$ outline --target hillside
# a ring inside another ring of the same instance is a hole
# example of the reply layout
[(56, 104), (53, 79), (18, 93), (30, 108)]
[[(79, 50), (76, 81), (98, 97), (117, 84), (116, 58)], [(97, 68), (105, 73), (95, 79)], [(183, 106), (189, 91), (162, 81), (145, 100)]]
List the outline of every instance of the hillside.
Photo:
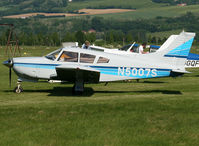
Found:
[(146, 7), (159, 7), (163, 5), (164, 4), (158, 4), (148, 0), (125, 0), (125, 4), (123, 1), (117, 0), (73, 0), (72, 2), (68, 2), (68, 0), (12, 0), (6, 1), (8, 0), (4, 0), (0, 1), (0, 12), (1, 16), (16, 14), (20, 14), (34, 12), (69, 12), (85, 8), (92, 8), (96, 9), (96, 8), (100, 9), (105, 8), (113, 8), (132, 9), (138, 9)]
[(155, 0), (125, 0), (125, 4), (123, 1), (119, 0), (73, 0), (72, 2), (68, 2), (68, 0), (13, 0), (11, 1), (4, 0), (0, 1), (0, 16), (7, 16), (19, 14), (34, 13), (44, 12), (49, 13), (77, 13), (77, 10), (88, 8), (86, 9), (128, 9), (137, 10), (134, 12), (130, 12), (111, 14), (106, 14), (98, 15), (108, 19), (115, 19), (119, 20), (130, 19), (149, 19), (154, 18), (158, 16), (167, 17), (177, 17), (187, 13), (187, 12), (191, 12), (197, 14), (199, 14), (199, 5), (197, 4), (197, 0), (195, 2), (195, 3), (190, 0), (188, 1), (190, 1), (192, 5), (189, 5), (190, 3), (187, 2), (187, 6), (170, 5), (169, 3), (163, 3), (167, 1)]
[(1, 0), (0, 3), (0, 13), (2, 16), (7, 15), (16, 14), (32, 12), (62, 12), (65, 7), (67, 6), (67, 1), (69, 0)]
[(178, 5), (179, 4), (184, 5), (188, 5), (199, 4), (199, 0), (152, 0), (153, 2), (160, 3), (167, 3), (171, 5)]

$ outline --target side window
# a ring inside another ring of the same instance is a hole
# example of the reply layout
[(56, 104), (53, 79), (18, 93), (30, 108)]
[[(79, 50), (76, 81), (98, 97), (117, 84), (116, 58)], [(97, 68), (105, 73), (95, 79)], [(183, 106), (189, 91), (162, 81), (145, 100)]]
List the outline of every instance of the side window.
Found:
[(65, 62), (78, 62), (78, 53), (74, 52), (64, 51), (60, 57), (58, 61)]
[(93, 63), (95, 59), (95, 55), (93, 55), (81, 53), (80, 56), (80, 63)]
[(99, 57), (98, 61), (96, 62), (99, 63), (108, 63), (109, 61), (109, 59), (103, 57)]

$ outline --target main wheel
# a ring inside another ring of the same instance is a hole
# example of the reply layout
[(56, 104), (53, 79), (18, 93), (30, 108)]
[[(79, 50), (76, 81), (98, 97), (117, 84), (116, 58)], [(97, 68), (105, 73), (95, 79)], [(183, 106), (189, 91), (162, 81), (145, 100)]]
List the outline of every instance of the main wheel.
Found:
[(23, 88), (21, 87), (16, 87), (14, 90), (14, 92), (19, 94), (19, 93), (23, 92)]
[(77, 91), (75, 90), (75, 86), (73, 86), (72, 90), (72, 94), (75, 95), (82, 95), (83, 93), (83, 91)]

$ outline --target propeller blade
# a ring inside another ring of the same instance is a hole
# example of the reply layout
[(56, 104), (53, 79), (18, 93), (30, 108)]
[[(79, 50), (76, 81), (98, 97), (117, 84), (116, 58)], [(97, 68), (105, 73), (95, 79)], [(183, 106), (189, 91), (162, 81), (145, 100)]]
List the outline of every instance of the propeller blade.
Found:
[(13, 61), (13, 59), (8, 59), (8, 60), (3, 62), (3, 64), (8, 67), (9, 67), (9, 85), (11, 88), (11, 82), (12, 76), (11, 78), (12, 73)]
[(9, 67), (9, 85), (11, 88), (11, 77), (12, 71), (11, 67)]

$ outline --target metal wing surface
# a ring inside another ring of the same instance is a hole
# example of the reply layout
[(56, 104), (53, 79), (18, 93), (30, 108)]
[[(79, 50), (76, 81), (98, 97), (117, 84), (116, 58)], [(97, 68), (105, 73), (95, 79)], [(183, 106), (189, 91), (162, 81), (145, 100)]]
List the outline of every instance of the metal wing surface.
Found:
[(85, 83), (98, 83), (99, 81), (100, 76), (100, 72), (99, 71), (87, 66), (75, 65), (63, 65), (56, 67), (56, 75), (52, 75), (51, 78), (53, 80), (59, 80), (73, 82), (79, 81), (83, 81)]

